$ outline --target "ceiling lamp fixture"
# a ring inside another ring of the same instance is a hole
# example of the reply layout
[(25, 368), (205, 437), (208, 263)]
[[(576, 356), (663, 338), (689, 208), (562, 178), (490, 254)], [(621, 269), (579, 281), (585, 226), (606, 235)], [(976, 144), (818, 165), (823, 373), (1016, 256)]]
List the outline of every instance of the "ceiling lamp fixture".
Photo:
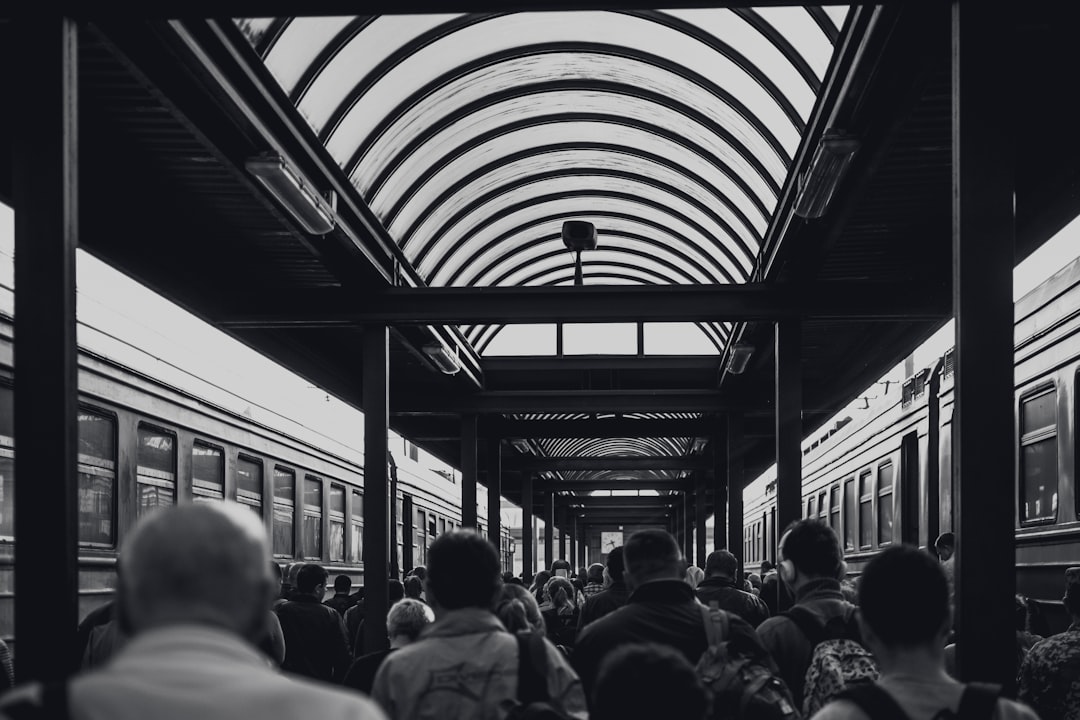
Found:
[(745, 370), (752, 355), (754, 350), (753, 345), (737, 343), (732, 346), (730, 354), (727, 361), (726, 370), (733, 374), (742, 374)]
[(592, 223), (585, 221), (570, 220), (563, 223), (562, 228), (562, 238), (568, 249), (575, 252), (576, 257), (575, 268), (575, 286), (583, 286), (583, 273), (581, 255), (582, 250), (595, 250), (598, 244), (596, 228)]
[(800, 178), (798, 195), (795, 203), (794, 214), (807, 219), (821, 218), (825, 213), (836, 191), (846, 174), (856, 153), (860, 147), (859, 140), (840, 131), (828, 130), (822, 137), (815, 152), (809, 168)]
[(248, 171), (289, 213), (308, 233), (315, 235), (324, 235), (330, 232), (335, 226), (333, 207), (281, 156), (273, 153), (265, 153), (247, 160), (245, 166)]
[(448, 375), (453, 375), (459, 372), (461, 368), (460, 361), (455, 348), (455, 352), (451, 353), (443, 344), (437, 342), (424, 345), (422, 348), (423, 352), (437, 369), (441, 372)]

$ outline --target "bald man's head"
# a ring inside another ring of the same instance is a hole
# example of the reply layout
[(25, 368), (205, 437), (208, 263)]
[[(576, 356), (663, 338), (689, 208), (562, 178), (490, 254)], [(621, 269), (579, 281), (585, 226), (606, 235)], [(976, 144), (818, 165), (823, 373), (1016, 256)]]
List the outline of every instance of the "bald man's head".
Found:
[(265, 629), (266, 617), (273, 594), (273, 581), (270, 574), (268, 553), (263, 526), (249, 510), (232, 503), (220, 504), (193, 504), (160, 510), (144, 518), (128, 537), (120, 557), (121, 602), (134, 631), (171, 624), (196, 623), (216, 625), (253, 639)]

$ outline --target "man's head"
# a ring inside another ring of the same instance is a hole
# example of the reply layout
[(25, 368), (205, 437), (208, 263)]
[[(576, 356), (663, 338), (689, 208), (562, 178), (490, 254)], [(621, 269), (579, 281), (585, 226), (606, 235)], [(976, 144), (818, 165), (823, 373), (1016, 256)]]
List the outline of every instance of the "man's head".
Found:
[(587, 571), (587, 583), (601, 584), (603, 583), (605, 566), (599, 563), (595, 563), (590, 565)]
[(839, 579), (846, 571), (836, 534), (827, 524), (815, 519), (804, 519), (791, 523), (780, 541), (780, 555), (782, 559), (779, 568), (781, 579), (793, 589), (797, 589), (809, 581), (824, 578)]
[(738, 570), (738, 560), (733, 554), (726, 550), (717, 550), (708, 555), (706, 561), (705, 573), (707, 577), (719, 577), (734, 580)]
[(606, 581), (613, 583), (623, 581), (625, 568), (624, 557), (624, 549), (621, 545), (612, 549), (608, 554), (605, 560), (605, 569)]
[(404, 593), (407, 598), (419, 599), (423, 592), (423, 582), (419, 577), (413, 576), (406, 577), (404, 584)]
[(492, 609), (501, 584), (501, 571), (498, 554), (494, 546), (471, 530), (456, 530), (439, 536), (432, 544), (428, 553), (427, 589), (428, 599), (440, 610), (450, 610), (473, 607), (487, 609)]
[(955, 535), (951, 532), (945, 532), (940, 535), (935, 542), (935, 546), (938, 556), (941, 561), (945, 561), (951, 558), (955, 552)]
[(348, 595), (351, 592), (352, 582), (350, 577), (341, 573), (340, 575), (336, 576), (334, 582), (334, 589), (336, 594)]
[(869, 563), (861, 576), (858, 593), (863, 637), (875, 654), (903, 649), (924, 648), (940, 651), (950, 627), (949, 594), (946, 578), (940, 566), (932, 557), (912, 546), (896, 546), (883, 551)]
[(298, 571), (296, 589), (299, 594), (304, 594), (313, 595), (320, 599), (325, 595), (326, 585), (328, 577), (328, 572), (320, 565), (312, 563), (307, 563)]
[(421, 565), (415, 567), (409, 574), (413, 576), (419, 577), (423, 581), (425, 581), (427, 576), (427, 570), (425, 566)]
[(771, 561), (767, 560), (763, 560), (761, 563), (761, 575), (764, 575), (773, 570), (775, 566)]
[(685, 571), (680, 550), (674, 538), (665, 531), (657, 529), (649, 529), (636, 532), (628, 539), (624, 547), (625, 573), (627, 584), (633, 588), (654, 580), (672, 579), (681, 580)]
[(196, 623), (221, 627), (251, 639), (259, 637), (265, 630), (266, 615), (274, 594), (275, 582), (270, 571), (270, 559), (263, 526), (250, 511), (232, 503), (219, 504), (192, 504), (157, 511), (141, 520), (126, 539), (119, 561), (120, 600), (125, 618), (135, 632), (166, 625)]
[(564, 559), (556, 559), (551, 563), (550, 572), (552, 576), (558, 575), (559, 570), (565, 571), (565, 577), (569, 577), (572, 570), (570, 563)]
[(387, 618), (387, 629), (392, 648), (399, 648), (416, 640), (424, 627), (434, 621), (434, 613), (428, 605), (416, 599), (406, 598), (395, 602), (390, 609)]
[(680, 652), (668, 646), (654, 643), (625, 645), (614, 650), (601, 663), (594, 689), (591, 717), (595, 720), (620, 720), (639, 717), (660, 718), (666, 717), (690, 720), (704, 720), (708, 704), (706, 691), (694, 668)]
[(298, 585), (298, 577), (300, 570), (307, 564), (303, 562), (295, 562), (287, 566), (285, 574), (286, 582), (289, 586), (291, 588), (295, 590)]
[(1065, 571), (1066, 590), (1063, 600), (1066, 610), (1075, 618), (1080, 618), (1080, 567), (1070, 567)]

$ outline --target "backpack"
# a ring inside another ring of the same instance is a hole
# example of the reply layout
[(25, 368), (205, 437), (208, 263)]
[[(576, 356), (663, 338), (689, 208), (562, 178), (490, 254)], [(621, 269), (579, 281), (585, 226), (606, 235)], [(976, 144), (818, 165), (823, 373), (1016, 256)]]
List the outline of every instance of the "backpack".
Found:
[(861, 684), (872, 683), (878, 679), (879, 671), (873, 655), (861, 644), (861, 637), (855, 617), (855, 606), (849, 606), (842, 617), (835, 617), (824, 623), (808, 609), (796, 606), (784, 613), (809, 640), (813, 649), (810, 663), (804, 679), (802, 712), (809, 717), (842, 692)]
[(801, 720), (789, 690), (782, 680), (756, 658), (743, 655), (733, 650), (726, 639), (730, 636), (728, 612), (701, 606), (708, 646), (696, 665), (696, 673), (712, 694), (712, 719), (720, 720)]
[(523, 632), (516, 635), (518, 643), (518, 674), (517, 703), (506, 716), (506, 720), (570, 720), (570, 716), (564, 712), (560, 706), (551, 700), (547, 685), (547, 655), (543, 634)]
[[(874, 720), (911, 720), (890, 694), (875, 683), (859, 685), (841, 693), (836, 698), (850, 701), (857, 705), (863, 713)], [(970, 683), (966, 685), (959, 704), (956, 720), (992, 720), (1002, 686), (983, 683)]]

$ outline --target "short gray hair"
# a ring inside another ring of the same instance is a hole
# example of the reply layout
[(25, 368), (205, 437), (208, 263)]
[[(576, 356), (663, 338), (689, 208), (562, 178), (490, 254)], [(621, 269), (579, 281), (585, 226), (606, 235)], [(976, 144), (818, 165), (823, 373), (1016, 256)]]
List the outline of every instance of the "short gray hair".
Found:
[(420, 600), (409, 598), (405, 598), (396, 602), (390, 609), (387, 618), (388, 637), (392, 638), (401, 635), (408, 637), (411, 641), (415, 641), (424, 627), (434, 621), (434, 614), (430, 606)]

